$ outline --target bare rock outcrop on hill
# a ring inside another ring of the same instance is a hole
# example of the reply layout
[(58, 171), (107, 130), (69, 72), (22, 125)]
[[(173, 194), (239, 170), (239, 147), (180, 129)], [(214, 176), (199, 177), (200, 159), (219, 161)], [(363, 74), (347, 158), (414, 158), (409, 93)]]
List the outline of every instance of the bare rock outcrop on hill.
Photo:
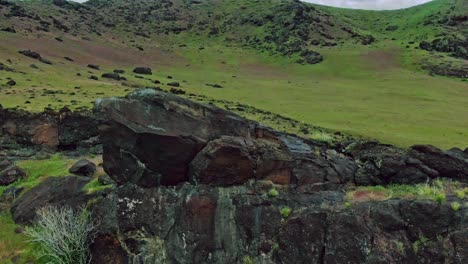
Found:
[[(468, 208), (462, 197), (450, 195), (445, 203), (424, 199), (395, 199), (372, 202), (346, 203), (345, 191), (349, 186), (423, 183), (439, 177), (458, 180), (463, 188), (467, 182), (468, 151), (457, 149), (443, 151), (431, 146), (415, 146), (409, 149), (403, 149), (370, 141), (350, 141), (329, 145), (278, 132), (214, 106), (198, 104), (171, 94), (153, 90), (139, 90), (123, 98), (110, 98), (97, 101), (94, 118), (98, 125), (104, 152), (104, 169), (115, 184), (91, 195), (83, 191), (83, 187), (90, 179), (74, 176), (46, 181), (21, 196), (14, 204), (12, 210), (16, 223), (31, 223), (34, 219), (34, 210), (50, 203), (75, 206), (87, 203), (99, 225), (98, 235), (92, 247), (93, 263), (351, 263), (464, 263), (468, 261), (468, 254), (465, 245), (468, 240)], [(458, 203), (458, 209), (453, 209), (452, 203)]]

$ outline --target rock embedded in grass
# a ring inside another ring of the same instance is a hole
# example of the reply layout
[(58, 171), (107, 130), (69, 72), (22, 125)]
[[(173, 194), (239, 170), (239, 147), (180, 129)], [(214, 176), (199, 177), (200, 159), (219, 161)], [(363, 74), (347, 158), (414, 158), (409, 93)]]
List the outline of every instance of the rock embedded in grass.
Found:
[(152, 75), (152, 69), (148, 67), (136, 67), (133, 71), (134, 73), (148, 75)]
[(9, 86), (15, 86), (17, 84), (16, 81), (12, 80), (9, 80), (6, 84)]
[(122, 78), (118, 73), (113, 72), (111, 73), (104, 73), (100, 76), (104, 78), (113, 79), (119, 81), (119, 80), (123, 80), (126, 78)]
[(100, 66), (99, 65), (89, 64), (88, 63), (87, 67), (95, 70), (100, 70)]
[(5, 186), (9, 185), (26, 176), (26, 173), (20, 168), (16, 166), (13, 165), (9, 167), (0, 172), (0, 186)]
[(171, 82), (166, 84), (169, 86), (178, 87), (180, 87), (180, 83), (178, 82)]
[(96, 171), (96, 165), (90, 161), (86, 159), (81, 159), (72, 166), (69, 170), (70, 173), (80, 176), (92, 176)]

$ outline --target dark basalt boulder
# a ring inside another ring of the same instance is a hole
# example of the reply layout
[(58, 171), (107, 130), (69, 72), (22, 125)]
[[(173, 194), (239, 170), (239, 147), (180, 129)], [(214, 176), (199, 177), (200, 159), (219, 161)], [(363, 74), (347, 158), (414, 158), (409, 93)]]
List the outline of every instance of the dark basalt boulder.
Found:
[(171, 82), (166, 84), (169, 86), (176, 87), (180, 87), (180, 83), (178, 82)]
[(97, 101), (96, 111), (105, 122), (101, 127), (101, 136), (104, 146), (104, 169), (119, 185), (130, 181), (143, 186), (152, 187), (162, 185), (176, 185), (189, 179), (188, 170), (190, 163), (209, 141), (213, 140), (223, 135), (250, 138), (254, 133), (251, 127), (251, 122), (231, 113), (210, 105), (200, 105), (173, 95), (155, 90), (146, 89), (138, 91), (129, 95), (125, 98), (114, 98)]
[(16, 81), (12, 80), (9, 80), (6, 84), (6, 85), (11, 86), (15, 86), (17, 84)]
[(133, 71), (134, 73), (146, 75), (151, 75), (152, 73), (152, 69), (148, 67), (136, 67)]
[(119, 81), (119, 80), (123, 80), (126, 78), (122, 78), (118, 73), (112, 72), (114, 73), (105, 73), (100, 76), (103, 78), (113, 79)]
[(91, 179), (87, 177), (73, 176), (66, 177), (52, 177), (45, 180), (41, 183), (24, 194), (18, 199), (14, 203), (11, 210), (16, 223), (27, 224), (33, 222), (37, 210), (45, 206), (62, 206), (64, 205), (76, 208), (84, 206), (86, 203), (92, 196), (85, 194), (82, 189)]
[(69, 172), (75, 175), (82, 176), (93, 176), (96, 171), (96, 165), (88, 160), (84, 159), (82, 159), (78, 161), (69, 169)]
[(87, 67), (95, 70), (100, 70), (100, 66), (98, 65), (92, 64), (88, 64)]

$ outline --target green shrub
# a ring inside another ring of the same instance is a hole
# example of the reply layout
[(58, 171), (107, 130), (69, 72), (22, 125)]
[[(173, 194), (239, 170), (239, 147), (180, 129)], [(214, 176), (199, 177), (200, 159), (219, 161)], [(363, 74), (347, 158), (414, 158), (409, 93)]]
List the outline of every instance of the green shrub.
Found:
[(277, 197), (279, 195), (279, 191), (277, 189), (273, 188), (269, 190), (268, 195), (268, 196), (273, 197)]
[(36, 253), (38, 260), (44, 260), (48, 263), (67, 264), (88, 264), (90, 260), (89, 251), (89, 247), (93, 240), (95, 232), (95, 226), (92, 220), (91, 214), (86, 210), (75, 210), (69, 207), (45, 207), (37, 210), (37, 223), (31, 227), (27, 227), (25, 233), (32, 238), (31, 241), (37, 243), (40, 249)]
[(463, 190), (457, 190), (456, 193), (457, 198), (462, 199), (466, 198), (465, 197), (465, 192), (467, 191)]
[(439, 203), (444, 203), (446, 201), (446, 197), (445, 193), (439, 193), (435, 195), (434, 200)]
[(280, 211), (283, 218), (286, 219), (289, 217), (292, 211), (293, 210), (289, 207), (285, 207), (280, 210), (282, 211)]
[(452, 202), (451, 205), (452, 210), (455, 212), (459, 211), (461, 206), (460, 203), (456, 202)]
[(243, 264), (255, 264), (254, 259), (253, 261), (252, 257), (248, 256), (244, 256), (243, 259)]

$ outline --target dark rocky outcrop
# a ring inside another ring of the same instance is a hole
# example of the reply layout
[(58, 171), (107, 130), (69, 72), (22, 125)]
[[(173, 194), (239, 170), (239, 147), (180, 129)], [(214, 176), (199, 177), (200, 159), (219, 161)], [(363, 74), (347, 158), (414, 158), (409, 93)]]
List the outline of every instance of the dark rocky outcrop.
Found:
[(19, 53), (27, 57), (38, 60), (43, 63), (47, 64), (51, 64), (53, 63), (49, 60), (43, 57), (38, 53), (30, 50), (21, 50), (23, 51), (19, 51)]
[[(348, 204), (343, 190), (352, 185), (384, 185), (398, 183), (421, 183), (437, 177), (457, 179), (463, 187), (466, 182), (467, 152), (457, 149), (442, 151), (430, 146), (416, 146), (410, 149), (403, 149), (370, 141), (355, 140), (329, 145), (276, 131), (211, 105), (198, 104), (171, 94), (149, 89), (134, 92), (123, 98), (98, 99), (95, 109), (104, 150), (104, 168), (111, 179), (103, 179), (106, 183), (115, 182), (110, 188), (92, 195), (92, 201), (88, 205), (99, 225), (96, 239), (92, 247), (93, 263), (209, 263), (465, 263), (468, 259), (464, 244), (468, 239), (468, 207), (462, 198), (450, 194), (445, 203), (426, 199), (396, 199)], [(81, 192), (89, 178), (76, 177), (50, 179), (21, 196), (14, 204), (12, 211), (16, 223), (27, 223), (33, 220), (35, 209), (48, 203), (78, 205), (90, 200), (90, 195)], [(456, 201), (460, 207), (456, 210), (450, 205)]]
[(78, 160), (69, 170), (70, 173), (80, 176), (92, 176), (96, 171), (96, 165), (90, 161), (85, 159)]
[(23, 148), (48, 148), (65, 150), (88, 149), (92, 149), (99, 150), (100, 141), (99, 143), (98, 121), (91, 112), (85, 111), (77, 111), (73, 112), (66, 108), (64, 108), (58, 112), (47, 110), (41, 113), (30, 113), (19, 110), (4, 109), (0, 107), (0, 142), (3, 149), (14, 151)]

